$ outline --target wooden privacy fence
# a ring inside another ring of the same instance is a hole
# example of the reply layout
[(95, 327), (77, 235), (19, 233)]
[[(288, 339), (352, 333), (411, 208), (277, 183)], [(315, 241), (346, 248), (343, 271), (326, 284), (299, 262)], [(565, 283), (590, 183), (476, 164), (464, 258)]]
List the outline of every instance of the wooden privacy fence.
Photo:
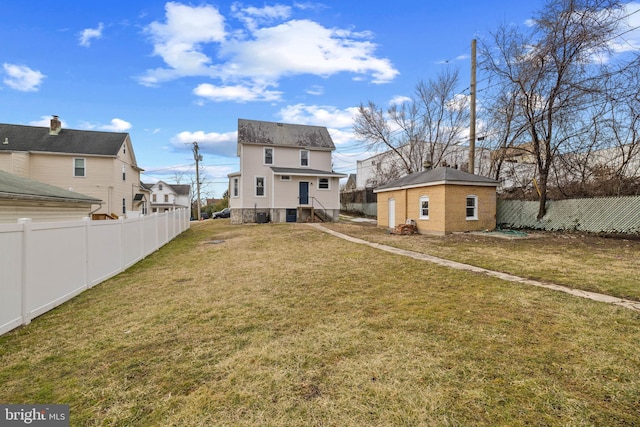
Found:
[(93, 221), (88, 218), (79, 221), (35, 223), (28, 219), (20, 219), (17, 224), (0, 224), (0, 324), (0, 335), (21, 325), (26, 325), (34, 318), (54, 308), (82, 292), (123, 271), (150, 254), (189, 228), (189, 210), (183, 209), (134, 218), (111, 221)]
[(496, 218), (498, 226), (509, 228), (527, 228), (532, 229), (578, 231), (597, 233), (609, 233), (640, 234), (640, 196), (630, 196), (626, 197), (616, 197), (560, 200), (547, 202), (547, 214), (540, 220), (536, 219), (539, 204), (535, 201), (498, 200)]

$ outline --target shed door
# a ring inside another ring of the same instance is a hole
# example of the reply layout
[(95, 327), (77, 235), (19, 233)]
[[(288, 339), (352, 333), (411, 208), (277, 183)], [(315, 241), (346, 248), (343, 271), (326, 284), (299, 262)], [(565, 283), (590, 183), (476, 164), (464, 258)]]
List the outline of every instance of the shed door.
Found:
[(301, 205), (305, 205), (309, 203), (309, 182), (299, 182), (299, 204)]
[(395, 220), (395, 199), (392, 198), (388, 200), (388, 211), (389, 225), (388, 223), (389, 228), (395, 228), (396, 225)]

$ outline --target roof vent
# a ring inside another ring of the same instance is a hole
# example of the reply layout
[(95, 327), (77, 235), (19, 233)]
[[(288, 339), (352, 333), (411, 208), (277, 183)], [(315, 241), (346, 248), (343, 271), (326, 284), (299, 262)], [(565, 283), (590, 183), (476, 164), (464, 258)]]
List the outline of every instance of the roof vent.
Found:
[(61, 127), (61, 123), (57, 115), (53, 115), (52, 119), (50, 121), (50, 130), (49, 134), (52, 135), (57, 135), (60, 133)]

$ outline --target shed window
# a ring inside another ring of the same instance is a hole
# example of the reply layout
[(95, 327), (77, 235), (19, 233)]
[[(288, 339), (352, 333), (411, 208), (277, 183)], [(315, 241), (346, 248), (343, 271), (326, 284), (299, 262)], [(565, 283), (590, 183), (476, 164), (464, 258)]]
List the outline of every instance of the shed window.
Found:
[(419, 206), (420, 212), (420, 219), (429, 219), (429, 197), (427, 196), (421, 196), (420, 199), (420, 208)]
[(477, 214), (478, 206), (477, 196), (473, 195), (470, 195), (466, 197), (466, 219), (469, 220), (477, 220), (478, 218)]
[(319, 178), (318, 181), (318, 188), (321, 189), (327, 190), (330, 189), (329, 184), (329, 179), (327, 178)]

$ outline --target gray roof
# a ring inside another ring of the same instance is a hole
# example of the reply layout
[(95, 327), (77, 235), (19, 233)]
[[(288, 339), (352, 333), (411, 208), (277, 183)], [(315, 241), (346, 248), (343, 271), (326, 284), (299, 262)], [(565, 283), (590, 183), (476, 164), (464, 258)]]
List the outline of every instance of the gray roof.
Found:
[(4, 171), (0, 171), (0, 198), (5, 199), (37, 200), (48, 201), (61, 201), (73, 203), (83, 203), (100, 204), (101, 200), (65, 189), (15, 175)]
[(334, 150), (335, 146), (326, 127), (305, 125), (289, 124), (242, 119), (238, 119), (238, 144), (249, 144), (283, 146), (295, 147), (326, 150)]
[(287, 175), (310, 176), (318, 176), (341, 177), (345, 177), (348, 175), (338, 173), (331, 171), (326, 171), (314, 169), (306, 168), (298, 168), (276, 167), (270, 167), (276, 175)]
[(167, 184), (170, 185), (172, 189), (173, 188), (176, 193), (180, 195), (186, 195), (188, 196), (190, 194), (191, 186), (186, 184)]
[(58, 135), (49, 135), (49, 127), (42, 127), (7, 124), (0, 124), (0, 151), (52, 152), (60, 153), (115, 156), (125, 142), (128, 135), (127, 133), (106, 132), (68, 129), (62, 128)]
[(473, 185), (490, 186), (497, 186), (499, 182), (489, 178), (472, 174), (448, 167), (440, 167), (410, 174), (376, 188), (374, 191), (376, 192), (401, 188), (416, 187), (429, 185), (444, 184)]

